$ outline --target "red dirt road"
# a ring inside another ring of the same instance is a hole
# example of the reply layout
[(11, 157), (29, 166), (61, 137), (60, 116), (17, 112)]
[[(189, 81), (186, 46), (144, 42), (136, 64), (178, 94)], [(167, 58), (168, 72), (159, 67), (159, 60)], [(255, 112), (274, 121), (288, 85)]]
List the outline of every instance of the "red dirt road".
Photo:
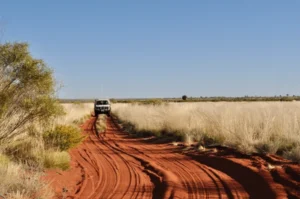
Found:
[(71, 169), (63, 172), (51, 171), (47, 173), (46, 180), (50, 181), (56, 192), (55, 198), (111, 199), (152, 198), (156, 199), (189, 198), (252, 198), (256, 199), (263, 198), (300, 198), (300, 165), (272, 156), (249, 156), (237, 153), (233, 150), (221, 147), (201, 152), (192, 147), (176, 146), (169, 143), (160, 144), (149, 138), (130, 138), (128, 134), (121, 131), (110, 117), (107, 121), (107, 131), (99, 134), (99, 138), (94, 128), (95, 118), (90, 118), (83, 126), (87, 139), (78, 147), (70, 152), (72, 158)]

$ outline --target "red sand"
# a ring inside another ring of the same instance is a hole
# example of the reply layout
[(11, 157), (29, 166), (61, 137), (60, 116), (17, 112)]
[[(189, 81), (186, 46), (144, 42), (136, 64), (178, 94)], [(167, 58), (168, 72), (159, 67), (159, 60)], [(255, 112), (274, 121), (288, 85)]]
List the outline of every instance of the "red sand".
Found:
[[(159, 144), (146, 138), (130, 138), (128, 134), (121, 131), (110, 117), (107, 121), (107, 133), (100, 133), (98, 138), (94, 128), (95, 118), (91, 118), (82, 126), (87, 138), (81, 145), (70, 152), (72, 159), (71, 168), (67, 171), (48, 171), (45, 180), (50, 181), (56, 192), (56, 198), (110, 199), (151, 198), (157, 199), (162, 198), (166, 199), (175, 198), (252, 198), (256, 199), (263, 198), (267, 199), (272, 198), (300, 198), (300, 165), (274, 156), (249, 156), (241, 154), (231, 149), (221, 147), (203, 152), (198, 151), (193, 148), (184, 151), (182, 146), (174, 146), (168, 143)], [(268, 163), (273, 164), (275, 168), (268, 167)]]

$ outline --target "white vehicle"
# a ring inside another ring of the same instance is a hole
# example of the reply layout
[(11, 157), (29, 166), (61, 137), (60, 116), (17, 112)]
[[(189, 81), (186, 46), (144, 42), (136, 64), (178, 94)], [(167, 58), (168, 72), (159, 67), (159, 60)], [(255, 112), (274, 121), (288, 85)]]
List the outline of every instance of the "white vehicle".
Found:
[(110, 116), (111, 110), (111, 104), (109, 100), (110, 99), (96, 99), (94, 103), (94, 110), (95, 116), (98, 116), (100, 114), (107, 114), (105, 115)]

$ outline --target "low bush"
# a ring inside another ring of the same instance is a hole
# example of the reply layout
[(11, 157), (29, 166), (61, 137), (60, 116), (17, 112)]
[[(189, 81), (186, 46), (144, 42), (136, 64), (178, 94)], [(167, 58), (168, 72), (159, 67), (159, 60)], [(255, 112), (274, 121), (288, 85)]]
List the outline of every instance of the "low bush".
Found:
[(76, 146), (82, 142), (84, 138), (84, 136), (82, 136), (79, 128), (71, 125), (58, 125), (52, 130), (50, 130), (44, 133), (43, 136), (44, 141), (46, 149), (47, 148), (56, 148), (62, 151), (67, 150)]

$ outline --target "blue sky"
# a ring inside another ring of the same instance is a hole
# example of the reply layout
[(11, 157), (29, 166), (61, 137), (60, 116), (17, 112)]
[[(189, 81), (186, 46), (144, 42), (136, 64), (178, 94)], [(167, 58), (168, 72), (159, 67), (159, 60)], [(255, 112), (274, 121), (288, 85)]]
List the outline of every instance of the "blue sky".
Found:
[(58, 81), (63, 82), (64, 86), (59, 92), (59, 98), (84, 98), (107, 97), (115, 98), (134, 97), (179, 97), (185, 94), (189, 96), (233, 96), (256, 95), (300, 95), (300, 1), (296, 0), (286, 1), (244, 1), (240, 0), (232, 1), (197, 0), (193, 1), (166, 0), (143, 1), (139, 0), (99, 1), (53, 0), (49, 1), (31, 0), (0, 0), (0, 25), (3, 32), (0, 42), (13, 41), (24, 41), (29, 43), (32, 54), (36, 57), (44, 59), (54, 70)]

